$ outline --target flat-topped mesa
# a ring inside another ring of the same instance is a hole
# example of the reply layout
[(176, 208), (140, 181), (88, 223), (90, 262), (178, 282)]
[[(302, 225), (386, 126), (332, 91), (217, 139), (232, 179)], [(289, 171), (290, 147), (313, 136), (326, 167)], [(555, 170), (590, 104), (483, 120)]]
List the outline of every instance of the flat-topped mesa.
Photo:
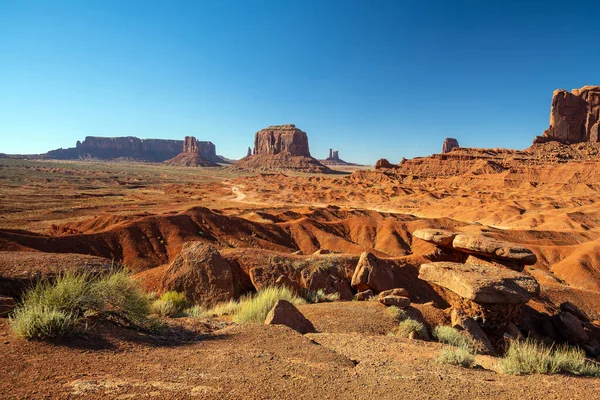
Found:
[(293, 156), (298, 156), (311, 157), (308, 142), (307, 134), (292, 124), (271, 126), (265, 129), (260, 130), (255, 135), (254, 148), (253, 155), (276, 155), (282, 153), (286, 153)]
[(460, 147), (458, 142), (457, 139), (453, 138), (446, 138), (443, 143), (442, 150), (442, 154), (448, 153), (452, 151), (453, 149), (458, 148)]
[(555, 90), (553, 94), (550, 116), (550, 127), (540, 136), (536, 137), (533, 143), (542, 143), (550, 141), (557, 141), (567, 144), (583, 142), (599, 142), (600, 102), (600, 86), (585, 86), (579, 89), (574, 89), (570, 92), (562, 89)]

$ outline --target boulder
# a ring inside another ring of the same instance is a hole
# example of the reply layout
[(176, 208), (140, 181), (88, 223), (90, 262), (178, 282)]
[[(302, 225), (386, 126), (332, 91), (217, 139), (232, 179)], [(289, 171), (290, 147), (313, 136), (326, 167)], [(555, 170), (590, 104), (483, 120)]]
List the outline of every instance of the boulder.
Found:
[(446, 138), (443, 143), (442, 150), (442, 154), (448, 153), (452, 151), (453, 149), (458, 148), (459, 148), (459, 144), (456, 138)]
[(6, 317), (13, 311), (16, 306), (16, 300), (12, 297), (8, 296), (0, 295), (0, 317)]
[(395, 286), (393, 270), (395, 264), (387, 260), (380, 259), (370, 252), (363, 252), (360, 257), (351, 280), (352, 287), (359, 291), (364, 291), (370, 289), (375, 293), (379, 293), (385, 290), (393, 289)]
[(524, 265), (517, 262), (500, 259), (493, 259), (479, 255), (469, 254), (465, 262), (467, 264), (474, 264), (499, 268), (507, 268), (521, 273), (524, 269)]
[(409, 297), (409, 295), (407, 290), (403, 288), (393, 288), (395, 289), (386, 290), (381, 292), (378, 297), (381, 298), (388, 296), (396, 296)]
[(302, 296), (303, 290), (303, 289), (300, 284), (296, 281), (289, 278), (289, 277), (285, 275), (281, 275), (276, 279), (275, 284), (275, 286), (281, 287), (285, 287), (292, 291), (292, 292), (298, 296)]
[(528, 275), (507, 269), (468, 264), (464, 264), (448, 262), (436, 262), (421, 265), (419, 274), (419, 278), (447, 289), (466, 299), (479, 303), (506, 304), (524, 304), (533, 296), (539, 293), (539, 285), (535, 279)]
[(381, 304), (383, 304), (387, 306), (395, 306), (401, 308), (405, 308), (411, 305), (410, 298), (406, 297), (391, 295), (389, 295), (384, 297), (379, 297), (378, 300)]
[(315, 332), (315, 329), (312, 323), (307, 319), (304, 316), (293, 304), (285, 300), (278, 300), (277, 302), (268, 314), (265, 320), (265, 324), (273, 324), (284, 325), (302, 334)]
[(344, 271), (340, 268), (332, 268), (328, 270), (318, 268), (312, 270), (306, 269), (302, 270), (301, 277), (304, 287), (308, 290), (314, 292), (319, 290), (323, 290), (325, 294), (339, 293), (340, 300), (353, 300), (353, 292), (347, 277), (344, 275)]
[(564, 302), (559, 305), (560, 310), (564, 312), (568, 312), (576, 316), (580, 321), (585, 322), (589, 322), (590, 320), (589, 316), (582, 310), (570, 302)]
[(413, 232), (413, 237), (444, 247), (452, 247), (452, 243), (457, 234), (453, 232), (441, 229), (420, 229)]
[(589, 340), (589, 336), (585, 330), (581, 321), (574, 315), (569, 312), (560, 312), (558, 315), (558, 320), (552, 320), (558, 322), (558, 328), (569, 341), (579, 343), (584, 343)]
[(234, 287), (231, 267), (215, 247), (199, 242), (186, 242), (183, 246), (181, 251), (169, 266), (161, 282), (161, 292), (172, 290), (185, 293), (188, 300), (201, 305), (210, 306), (232, 299), (234, 295)]
[(525, 247), (511, 243), (487, 237), (482, 235), (462, 234), (458, 234), (453, 240), (452, 245), (455, 249), (466, 253), (483, 255), (488, 257), (504, 259), (520, 263), (526, 265), (532, 265), (536, 263), (537, 259), (534, 253), (529, 249)]
[(491, 342), (486, 334), (482, 329), (477, 322), (470, 318), (468, 318), (462, 321), (462, 325), (466, 333), (471, 337), (474, 342), (478, 352), (481, 354), (496, 356), (497, 354)]
[(360, 292), (356, 293), (354, 296), (354, 300), (359, 301), (369, 301), (374, 295), (371, 289)]

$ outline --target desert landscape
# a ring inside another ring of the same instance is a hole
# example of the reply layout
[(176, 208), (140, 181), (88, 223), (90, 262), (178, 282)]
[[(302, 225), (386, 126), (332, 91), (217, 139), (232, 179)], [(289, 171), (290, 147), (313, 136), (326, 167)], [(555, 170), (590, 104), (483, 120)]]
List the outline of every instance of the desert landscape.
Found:
[(600, 385), (600, 208), (598, 203), (600, 155), (600, 86), (587, 86), (553, 92), (549, 127), (524, 150), (463, 148), (458, 137), (440, 143), (441, 153), (392, 163), (383, 158), (365, 166), (343, 160), (336, 149), (320, 160), (311, 155), (309, 133), (292, 124), (269, 126), (257, 132), (245, 158), (236, 161), (217, 154), (218, 144), (189, 136), (181, 140), (140, 139), (133, 137), (87, 137), (73, 147), (35, 155), (1, 155), (0, 163), (0, 357), (4, 375), (0, 380), (0, 398), (391, 398), (596, 398)]

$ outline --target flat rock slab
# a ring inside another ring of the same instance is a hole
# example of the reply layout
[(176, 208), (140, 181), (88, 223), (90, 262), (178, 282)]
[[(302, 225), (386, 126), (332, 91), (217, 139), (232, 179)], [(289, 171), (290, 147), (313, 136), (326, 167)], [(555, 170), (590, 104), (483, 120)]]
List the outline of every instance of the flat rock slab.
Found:
[(389, 296), (379, 297), (378, 301), (383, 304), (387, 306), (395, 306), (401, 308), (405, 308), (409, 306), (410, 306), (410, 299), (407, 297), (398, 296), (394, 295), (387, 295)]
[(417, 238), (440, 246), (447, 247), (452, 247), (453, 239), (459, 234), (448, 230), (438, 229), (420, 229), (413, 232), (413, 236)]
[(421, 265), (420, 269), (419, 278), (438, 285), (452, 291), (462, 297), (478, 303), (499, 304), (524, 304), (534, 295), (539, 294), (539, 283), (531, 276), (504, 268), (447, 262), (436, 262)]
[(458, 234), (453, 240), (452, 245), (456, 250), (468, 253), (476, 254), (514, 261), (526, 265), (532, 265), (537, 262), (537, 258), (531, 250), (525, 247), (516, 244), (487, 237), (482, 235)]

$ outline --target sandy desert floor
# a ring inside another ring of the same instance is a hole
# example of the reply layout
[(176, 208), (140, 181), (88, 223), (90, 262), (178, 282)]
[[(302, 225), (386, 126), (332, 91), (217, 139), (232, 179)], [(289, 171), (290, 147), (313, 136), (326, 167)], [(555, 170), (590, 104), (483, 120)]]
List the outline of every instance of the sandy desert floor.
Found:
[[(321, 249), (355, 257), (368, 250), (379, 256), (416, 260), (429, 249), (412, 242), (411, 232), (421, 228), (444, 228), (462, 232), (480, 233), (528, 246), (539, 260), (527, 270), (543, 287), (534, 307), (550, 311), (567, 299), (596, 320), (600, 319), (600, 254), (599, 160), (590, 158), (565, 162), (528, 155), (533, 161), (517, 160), (524, 154), (456, 154), (452, 161), (434, 159), (412, 160), (394, 172), (353, 167), (334, 175), (281, 172), (254, 173), (229, 167), (209, 168), (177, 168), (157, 164), (0, 159), (0, 251), (81, 253), (119, 260), (141, 275), (161, 272), (189, 240), (209, 241), (220, 249), (254, 248), (281, 252), (310, 254)], [(126, 398), (143, 396), (153, 398), (491, 398), (596, 398), (600, 380), (565, 376), (508, 376), (497, 373), (494, 357), (478, 356), (476, 369), (468, 369), (440, 364), (434, 360), (440, 344), (385, 336), (393, 322), (378, 303), (341, 302), (301, 306), (301, 310), (320, 332), (303, 336), (283, 326), (237, 326), (225, 322), (178, 319), (163, 334), (151, 337), (102, 324), (86, 337), (55, 344), (29, 342), (13, 337), (6, 319), (0, 319), (0, 359), (4, 373), (0, 381), (0, 398)]]

